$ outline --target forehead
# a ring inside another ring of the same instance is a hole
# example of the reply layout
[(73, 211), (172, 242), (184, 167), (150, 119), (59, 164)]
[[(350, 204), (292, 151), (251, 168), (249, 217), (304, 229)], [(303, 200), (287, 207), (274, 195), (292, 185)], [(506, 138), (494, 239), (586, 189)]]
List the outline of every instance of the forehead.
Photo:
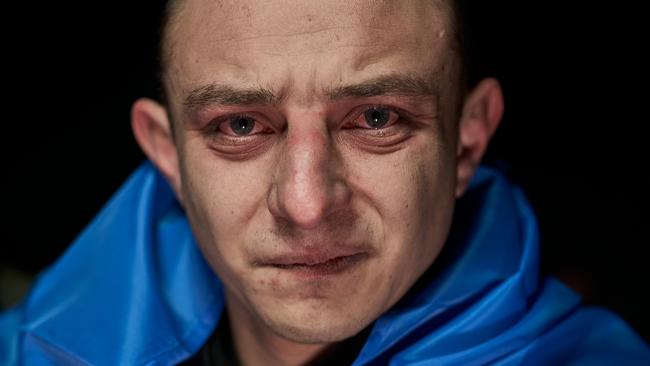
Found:
[(320, 1), (253, 1), (243, 0), (235, 1), (185, 0), (180, 3), (167, 32), (167, 84), (175, 94), (183, 94), (192, 89), (211, 82), (261, 85), (277, 89), (293, 88), (305, 91), (318, 85), (342, 83), (384, 72), (432, 73), (449, 61), (449, 50), (454, 47), (451, 41), (452, 14), (447, 1), (419, 0), (385, 1), (340, 1), (336, 0)]

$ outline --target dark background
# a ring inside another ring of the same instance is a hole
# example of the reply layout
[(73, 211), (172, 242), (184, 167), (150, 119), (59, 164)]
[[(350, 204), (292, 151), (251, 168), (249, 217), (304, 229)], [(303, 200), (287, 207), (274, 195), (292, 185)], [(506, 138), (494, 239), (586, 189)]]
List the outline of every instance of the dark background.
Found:
[[(586, 302), (606, 306), (623, 316), (645, 339), (650, 339), (648, 241), (648, 139), (645, 134), (647, 89), (640, 55), (646, 30), (635, 16), (641, 9), (570, 2), (527, 2), (513, 1), (468, 1), (470, 59), (473, 78), (491, 74), (501, 79), (506, 99), (506, 114), (485, 161), (504, 169), (511, 178), (524, 188), (538, 215), (542, 234), (542, 270), (559, 277), (583, 294)], [(75, 1), (71, 2), (3, 6), (3, 63), (1, 185), (3, 212), (0, 267), (32, 275), (54, 261), (143, 158), (130, 134), (129, 116), (130, 104), (139, 96), (156, 96), (155, 49), (161, 1), (114, 1), (109, 3)]]

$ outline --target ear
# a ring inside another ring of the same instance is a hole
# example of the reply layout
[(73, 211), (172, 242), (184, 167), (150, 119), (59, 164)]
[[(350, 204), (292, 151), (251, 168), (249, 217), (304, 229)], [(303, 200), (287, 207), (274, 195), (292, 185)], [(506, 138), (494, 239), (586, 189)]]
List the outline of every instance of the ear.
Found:
[(487, 148), (489, 142), (500, 122), (504, 111), (504, 100), (502, 90), (498, 81), (493, 78), (488, 78), (481, 81), (466, 97), (459, 123), (459, 136), (457, 156), (457, 174), (456, 197), (460, 197), (465, 191)]
[(180, 178), (177, 149), (175, 143), (172, 133), (170, 123), (167, 112), (164, 106), (151, 99), (141, 98), (134, 103), (131, 110), (131, 122), (133, 133), (138, 144), (145, 154), (165, 177), (173, 189), (180, 201)]

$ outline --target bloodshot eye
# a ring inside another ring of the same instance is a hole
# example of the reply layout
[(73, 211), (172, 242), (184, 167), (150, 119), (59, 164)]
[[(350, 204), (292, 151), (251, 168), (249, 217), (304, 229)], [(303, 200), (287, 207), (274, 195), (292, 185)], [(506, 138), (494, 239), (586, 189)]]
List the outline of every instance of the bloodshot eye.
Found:
[(364, 112), (364, 117), (368, 125), (373, 128), (380, 128), (384, 126), (388, 122), (390, 114), (388, 110), (381, 108), (373, 108)]
[(385, 126), (394, 122), (398, 118), (397, 114), (389, 109), (380, 107), (374, 107), (365, 111), (363, 115), (366, 123), (369, 127), (375, 129), (379, 129)]
[(265, 125), (265, 123), (259, 121), (255, 116), (240, 114), (236, 115), (232, 115), (217, 119), (212, 122), (208, 128), (221, 135), (236, 139), (241, 139), (251, 137), (257, 135), (272, 133), (273, 130)]
[(255, 120), (249, 117), (239, 116), (240, 117), (235, 117), (231, 119), (229, 124), (231, 129), (236, 135), (243, 136), (250, 134), (253, 130), (255, 126)]

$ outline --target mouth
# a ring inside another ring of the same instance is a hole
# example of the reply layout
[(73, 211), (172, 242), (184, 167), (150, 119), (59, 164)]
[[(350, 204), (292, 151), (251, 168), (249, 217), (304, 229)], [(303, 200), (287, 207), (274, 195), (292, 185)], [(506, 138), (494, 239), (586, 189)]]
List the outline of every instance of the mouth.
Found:
[(365, 260), (369, 257), (369, 253), (365, 252), (339, 255), (326, 255), (312, 254), (301, 256), (290, 256), (275, 259), (265, 263), (266, 266), (278, 269), (283, 272), (309, 278), (327, 276), (342, 273), (355, 267)]

